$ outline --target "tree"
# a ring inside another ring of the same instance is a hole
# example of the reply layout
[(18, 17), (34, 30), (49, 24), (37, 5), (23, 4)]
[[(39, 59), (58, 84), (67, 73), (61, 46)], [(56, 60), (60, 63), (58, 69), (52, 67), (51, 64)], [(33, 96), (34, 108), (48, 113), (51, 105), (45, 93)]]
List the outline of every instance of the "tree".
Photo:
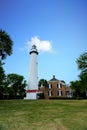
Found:
[(45, 79), (40, 79), (38, 85), (39, 87), (44, 86), (44, 87), (48, 87), (48, 83), (47, 82)]
[(0, 29), (0, 53), (1, 59), (5, 59), (8, 54), (10, 56), (12, 54), (12, 50), (13, 42), (10, 37), (4, 30)]
[(80, 73), (79, 76), (79, 80), (75, 81), (73, 81), (71, 82), (71, 86), (75, 91), (74, 90), (74, 95), (81, 98), (87, 98), (87, 52), (84, 53), (79, 56), (79, 58), (77, 58), (76, 62), (78, 66), (78, 69), (82, 71)]
[(0, 29), (0, 92), (2, 96), (5, 92), (6, 93), (8, 88), (6, 87), (7, 85), (6, 81), (6, 77), (3, 67), (4, 62), (3, 64), (2, 61), (2, 60), (6, 58), (8, 54), (10, 56), (12, 54), (12, 50), (13, 42), (10, 37), (4, 30)]
[(77, 62), (78, 66), (78, 69), (82, 71), (81, 72), (79, 76), (79, 77), (81, 81), (82, 87), (82, 91), (86, 93), (87, 93), (87, 52), (86, 52), (82, 54), (81, 54), (79, 58), (78, 58), (76, 62)]
[(73, 90), (76, 90), (73, 92), (73, 96), (78, 98), (82, 98), (83, 96), (82, 85), (81, 80), (75, 80), (77, 81), (72, 81), (70, 82), (70, 86), (71, 86)]
[[(16, 74), (8, 74), (7, 77), (7, 82), (9, 87), (9, 91), (10, 95), (12, 91), (14, 98), (21, 97), (19, 98), (23, 98), (25, 93), (26, 81), (25, 79), (24, 81), (24, 77), (20, 75)], [(11, 96), (12, 96), (13, 95), (11, 95)]]
[(78, 69), (79, 69), (84, 72), (87, 71), (87, 52), (84, 52), (84, 53), (80, 55), (80, 56), (76, 61), (78, 65)]
[(6, 76), (5, 77), (5, 72), (2, 66), (3, 66), (2, 62), (0, 60), (0, 98), (4, 97), (3, 96), (4, 87), (4, 83)]
[(79, 76), (81, 80), (87, 81), (87, 53), (86, 52), (82, 54), (81, 54), (79, 58), (78, 58), (76, 62), (77, 62), (78, 66), (78, 69), (82, 71), (81, 72)]

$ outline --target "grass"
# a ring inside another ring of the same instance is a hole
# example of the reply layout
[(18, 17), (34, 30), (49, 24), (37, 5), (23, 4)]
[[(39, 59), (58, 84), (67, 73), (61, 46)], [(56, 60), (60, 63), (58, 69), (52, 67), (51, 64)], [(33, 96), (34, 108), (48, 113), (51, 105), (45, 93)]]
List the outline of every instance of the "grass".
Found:
[(87, 100), (1, 100), (0, 103), (0, 130), (87, 130)]

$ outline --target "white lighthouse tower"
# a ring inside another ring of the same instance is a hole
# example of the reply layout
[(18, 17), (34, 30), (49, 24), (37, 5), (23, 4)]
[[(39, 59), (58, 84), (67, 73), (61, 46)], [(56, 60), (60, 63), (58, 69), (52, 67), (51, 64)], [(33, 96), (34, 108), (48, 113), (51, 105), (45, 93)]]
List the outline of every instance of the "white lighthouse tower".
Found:
[(37, 57), (38, 53), (37, 49), (35, 45), (33, 45), (30, 52), (30, 69), (29, 74), (28, 85), (26, 93), (26, 99), (37, 99), (38, 85), (38, 68)]

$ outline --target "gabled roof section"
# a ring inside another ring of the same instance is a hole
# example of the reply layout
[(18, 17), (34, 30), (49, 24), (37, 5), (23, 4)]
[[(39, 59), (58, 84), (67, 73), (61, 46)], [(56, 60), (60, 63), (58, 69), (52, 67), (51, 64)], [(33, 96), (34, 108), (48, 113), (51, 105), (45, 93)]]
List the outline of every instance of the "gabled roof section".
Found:
[(59, 80), (55, 78), (55, 75), (52, 76), (54, 77), (50, 80), (48, 81), (51, 82), (57, 81), (58, 83)]

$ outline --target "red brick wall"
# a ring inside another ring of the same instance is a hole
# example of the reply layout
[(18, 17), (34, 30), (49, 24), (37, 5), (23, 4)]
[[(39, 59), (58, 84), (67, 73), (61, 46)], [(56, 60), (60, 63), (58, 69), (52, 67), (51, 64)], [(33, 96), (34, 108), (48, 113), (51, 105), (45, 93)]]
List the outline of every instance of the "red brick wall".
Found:
[[(66, 86), (61, 83), (61, 88), (58, 88), (57, 85), (59, 82), (55, 81), (57, 82), (49, 82), (49, 85), (50, 83), (52, 87), (50, 88), (43, 87), (39, 89), (42, 91), (43, 91), (45, 98), (48, 99), (49, 97), (48, 93), (49, 93), (50, 90), (52, 95), (50, 96), (53, 97), (66, 97)], [(62, 95), (60, 96), (58, 95), (58, 91), (61, 91), (62, 93)]]

